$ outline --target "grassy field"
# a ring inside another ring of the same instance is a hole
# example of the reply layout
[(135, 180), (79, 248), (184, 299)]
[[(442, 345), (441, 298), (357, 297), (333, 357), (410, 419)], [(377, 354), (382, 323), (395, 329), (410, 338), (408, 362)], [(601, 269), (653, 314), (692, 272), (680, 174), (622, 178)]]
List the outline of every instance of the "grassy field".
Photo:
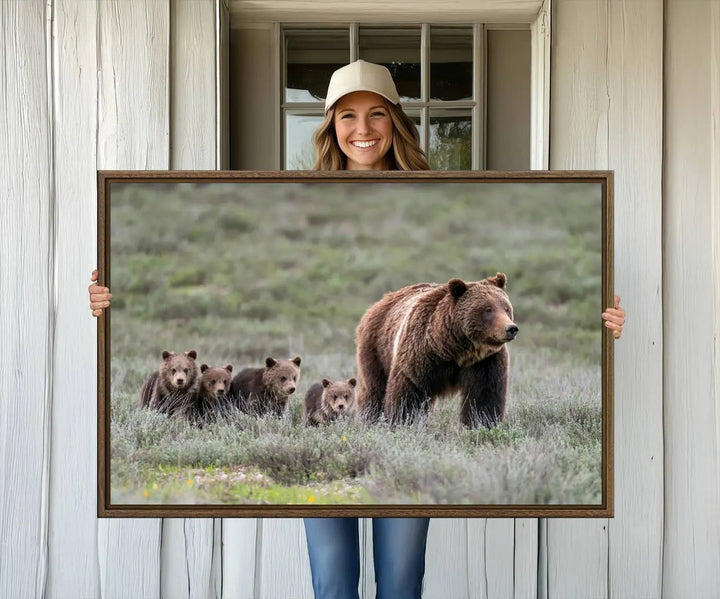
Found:
[[(598, 189), (583, 185), (401, 185), (136, 184), (113, 185), (111, 248), (111, 395), (112, 501), (126, 503), (598, 503), (600, 499), (600, 362), (601, 308), (600, 206)], [(507, 421), (493, 430), (468, 430), (458, 425), (458, 399), (440, 402), (426, 420), (391, 431), (383, 423), (369, 425), (349, 419), (311, 430), (302, 425), (302, 397), (312, 383), (324, 377), (334, 379), (355, 376), (354, 329), (365, 310), (386, 292), (419, 281), (474, 280), (505, 271), (520, 335), (510, 344), (511, 374)], [(284, 417), (255, 419), (239, 413), (201, 429), (137, 407), (139, 385), (158, 365), (162, 349), (181, 351), (196, 348), (201, 364), (242, 366), (263, 364), (265, 356), (303, 358), (301, 381)]]

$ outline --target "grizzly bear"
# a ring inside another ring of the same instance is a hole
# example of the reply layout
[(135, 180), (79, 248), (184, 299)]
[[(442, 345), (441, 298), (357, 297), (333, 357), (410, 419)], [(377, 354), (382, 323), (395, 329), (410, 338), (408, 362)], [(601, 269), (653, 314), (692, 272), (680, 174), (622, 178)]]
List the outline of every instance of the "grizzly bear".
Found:
[(200, 368), (202, 374), (197, 399), (195, 403), (192, 418), (199, 420), (212, 420), (219, 416), (225, 415), (230, 405), (229, 392), (232, 379), (232, 365), (228, 364), (224, 368), (218, 367), (211, 367), (203, 363)]
[(162, 351), (162, 362), (158, 370), (153, 373), (144, 383), (140, 392), (140, 406), (155, 409), (162, 413), (173, 414), (178, 411), (187, 411), (195, 401), (200, 382), (200, 369), (196, 361), (197, 354), (194, 349), (186, 352), (177, 354), (166, 350)]
[(513, 309), (505, 289), (507, 280), (505, 274), (498, 272), (496, 276), (473, 282), (452, 279), (445, 284), (421, 283), (388, 293), (365, 313), (356, 330), (358, 377), (357, 409), (367, 418), (377, 418), (382, 410), (391, 425), (413, 420), (418, 413), (427, 412), (435, 398), (461, 392), (461, 421), (469, 427), (492, 426), (503, 419), (505, 414), (509, 361), (506, 344), (515, 338), (519, 330), (513, 321)]
[(239, 372), (233, 379), (230, 390), (230, 394), (237, 407), (244, 412), (255, 415), (260, 416), (270, 412), (279, 416), (284, 412), (289, 396), (295, 392), (300, 378), (300, 370), (301, 358), (297, 356), (289, 360), (278, 360), (267, 356), (265, 368), (246, 368)]
[(354, 406), (355, 396), (356, 378), (332, 382), (324, 378), (321, 383), (315, 383), (308, 390), (304, 399), (304, 420), (307, 425), (327, 424), (343, 414), (351, 413)]

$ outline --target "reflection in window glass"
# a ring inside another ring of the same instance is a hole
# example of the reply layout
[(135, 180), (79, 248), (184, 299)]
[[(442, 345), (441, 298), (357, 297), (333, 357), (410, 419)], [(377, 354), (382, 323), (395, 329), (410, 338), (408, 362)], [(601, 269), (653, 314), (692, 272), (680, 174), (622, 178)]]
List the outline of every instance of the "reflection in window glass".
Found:
[(453, 28), (433, 26), (430, 31), (430, 99), (435, 100), (458, 101), (456, 100), (472, 100), (473, 70), (473, 31), (471, 27)]
[(420, 27), (404, 28), (392, 28), (360, 27), (359, 32), (359, 58), (371, 62), (381, 64), (387, 67), (391, 73), (402, 101), (417, 100), (421, 99), (421, 53), (420, 49), (421, 33)]
[(315, 160), (314, 150), (311, 137), (323, 121), (323, 115), (309, 115), (287, 114), (285, 128), (285, 170), (312, 170)]
[(285, 34), (286, 56), (286, 77), (285, 100), (289, 102), (314, 102), (324, 100), (332, 72), (350, 62), (349, 29), (344, 29), (331, 29), (298, 31), (288, 30)]
[(433, 170), (470, 170), (472, 162), (471, 116), (469, 111), (437, 110), (430, 113), (429, 164)]

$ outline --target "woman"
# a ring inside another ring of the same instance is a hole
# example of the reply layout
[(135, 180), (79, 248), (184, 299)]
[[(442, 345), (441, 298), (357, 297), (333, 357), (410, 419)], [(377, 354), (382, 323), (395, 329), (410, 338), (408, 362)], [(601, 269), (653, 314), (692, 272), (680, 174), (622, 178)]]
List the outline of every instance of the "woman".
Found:
[[(419, 145), (419, 138), (415, 125), (400, 107), (400, 99), (389, 71), (384, 67), (360, 60), (339, 69), (332, 75), (325, 103), (325, 119), (313, 137), (316, 154), (315, 170), (428, 170), (429, 166)], [(425, 567), (425, 553), (429, 518), (373, 518), (374, 563), (378, 599), (415, 599), (420, 598)], [(358, 518), (307, 518), (304, 519), (315, 599), (357, 599), (360, 568)], [(614, 307), (603, 312), (604, 323), (619, 339), (626, 314), (619, 306), (619, 298), (615, 297)], [(92, 284), (89, 288), (93, 315), (97, 316), (108, 306), (112, 297), (107, 288)], [(93, 271), (92, 280), (97, 281), (97, 271)]]
[[(316, 155), (315, 170), (428, 170), (429, 166), (419, 145), (419, 138), (416, 127), (399, 105), (400, 99), (389, 71), (385, 67), (359, 60), (335, 71), (331, 78), (325, 101), (325, 118), (313, 138)], [(378, 599), (414, 599), (420, 597), (425, 566), (425, 552), (429, 518), (374, 518), (372, 522), (374, 565)], [(304, 518), (315, 599), (357, 599), (360, 568), (358, 518)]]

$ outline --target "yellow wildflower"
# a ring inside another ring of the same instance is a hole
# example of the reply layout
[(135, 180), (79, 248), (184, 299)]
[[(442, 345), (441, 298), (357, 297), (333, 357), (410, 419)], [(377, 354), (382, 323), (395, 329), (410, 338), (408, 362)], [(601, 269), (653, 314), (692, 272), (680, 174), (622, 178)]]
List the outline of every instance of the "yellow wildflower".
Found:
[(312, 495), (308, 498), (308, 502), (310, 503), (313, 503), (315, 499), (314, 495)]
[(346, 442), (347, 440), (346, 436), (343, 436), (342, 439), (343, 442)]
[(149, 497), (149, 493), (148, 490), (145, 490), (143, 493), (144, 497)]
[(188, 485), (192, 485), (193, 483), (193, 479), (188, 479), (187, 482)]

